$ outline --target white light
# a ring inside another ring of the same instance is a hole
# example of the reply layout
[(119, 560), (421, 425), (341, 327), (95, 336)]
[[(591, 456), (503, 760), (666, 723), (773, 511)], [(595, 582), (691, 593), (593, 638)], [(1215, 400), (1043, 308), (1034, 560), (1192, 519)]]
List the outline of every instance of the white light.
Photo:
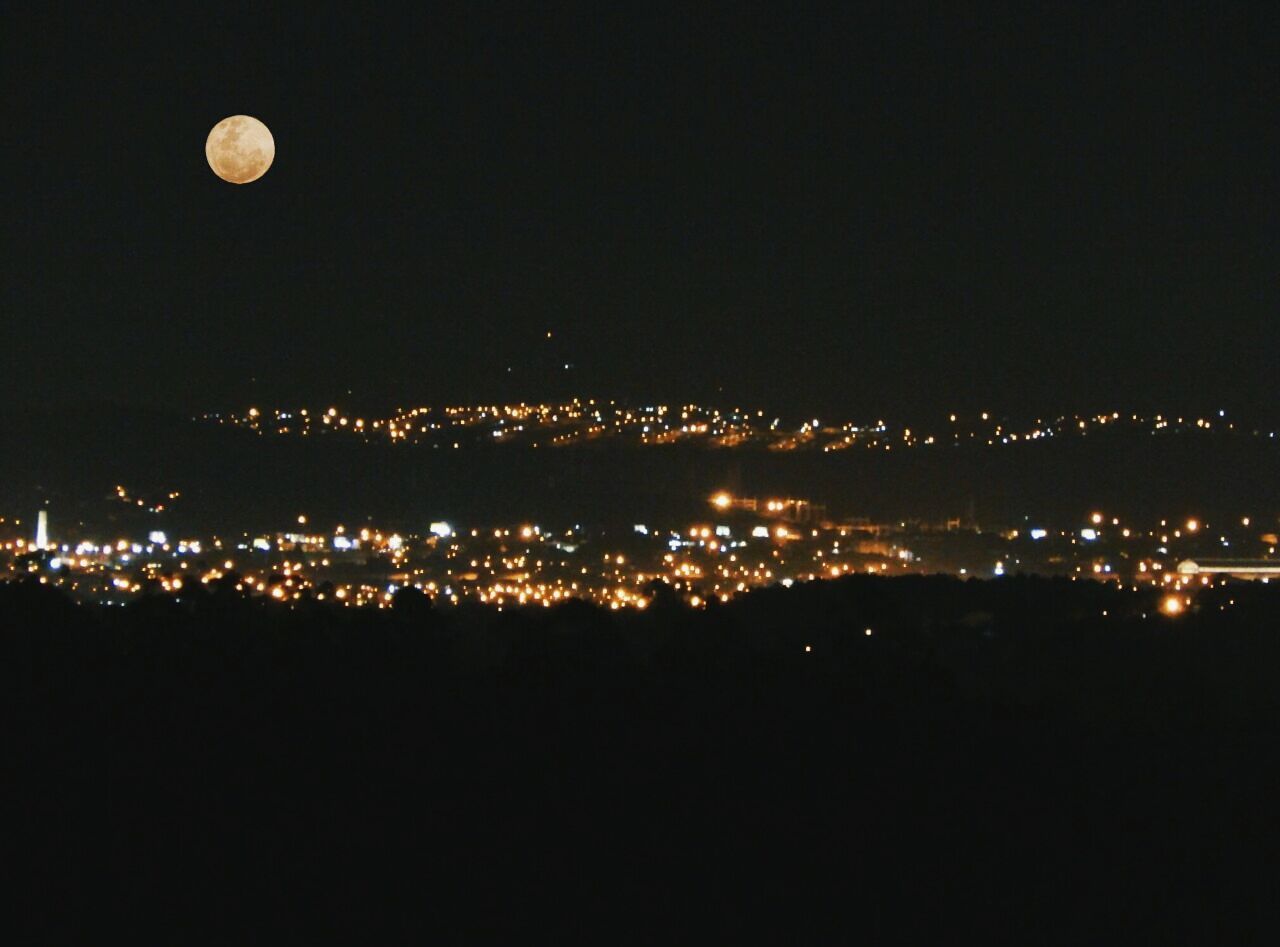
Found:
[(715, 533), (717, 537), (727, 537), (731, 535), (730, 527), (726, 526), (715, 526)]
[(1039, 540), (1045, 538), (1047, 535), (1047, 530), (1042, 528), (1035, 528), (1030, 531), (1030, 535), (1033, 540)]
[(1097, 531), (1091, 528), (1085, 528), (1080, 531), (1081, 537), (1087, 541), (1093, 541), (1097, 539), (1098, 535)]
[(352, 548), (352, 541), (345, 536), (335, 536), (333, 540), (333, 547), (337, 550), (348, 550)]
[(449, 523), (442, 521), (436, 521), (429, 524), (429, 531), (435, 535), (442, 538), (447, 538), (453, 534), (453, 530)]
[(768, 538), (770, 534), (768, 527), (764, 526), (755, 526), (752, 531), (752, 536), (756, 538)]
[(642, 524), (635, 524), (633, 528), (635, 533), (643, 535), (648, 535), (649, 531), (646, 525)]
[(167, 542), (167, 538), (165, 532), (157, 530), (149, 532), (148, 537), (148, 541), (153, 544), (159, 545), (163, 545)]

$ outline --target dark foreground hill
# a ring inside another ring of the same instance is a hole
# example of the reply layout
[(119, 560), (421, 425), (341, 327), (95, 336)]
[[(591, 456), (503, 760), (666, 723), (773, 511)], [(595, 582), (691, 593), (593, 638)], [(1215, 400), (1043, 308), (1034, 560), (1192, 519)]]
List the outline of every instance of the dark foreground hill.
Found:
[(1262, 933), (1273, 920), (1276, 828), (1280, 590), (1259, 586), (1206, 595), (1177, 621), (1141, 615), (1155, 603), (1089, 583), (1014, 578), (997, 582), (861, 578), (757, 592), (701, 613), (658, 601), (647, 613), (618, 615), (577, 603), (539, 611), (433, 610), (426, 599), (403, 597), (388, 612), (278, 608), (218, 593), (107, 610), (78, 606), (40, 586), (0, 586), (0, 696), (3, 718), (5, 882), (20, 943), (102, 939), (115, 932), (161, 933), (167, 942), (374, 942), (432, 934), (447, 941), (774, 942), (993, 940), (1033, 943), (1231, 941)]

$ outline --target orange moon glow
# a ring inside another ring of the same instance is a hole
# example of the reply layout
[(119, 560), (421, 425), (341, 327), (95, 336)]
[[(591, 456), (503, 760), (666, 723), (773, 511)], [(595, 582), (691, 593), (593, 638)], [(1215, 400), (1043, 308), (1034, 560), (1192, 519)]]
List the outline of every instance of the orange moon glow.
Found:
[(206, 142), (206, 157), (209, 165), (217, 176), (230, 183), (246, 184), (261, 178), (271, 165), (275, 155), (274, 139), (266, 126), (258, 119), (245, 115), (233, 115), (217, 123), (210, 132)]

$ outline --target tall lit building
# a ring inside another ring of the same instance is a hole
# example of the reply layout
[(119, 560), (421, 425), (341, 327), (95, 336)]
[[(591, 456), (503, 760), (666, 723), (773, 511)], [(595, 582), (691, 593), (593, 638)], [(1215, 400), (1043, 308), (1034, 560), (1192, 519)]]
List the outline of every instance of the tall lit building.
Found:
[(37, 548), (42, 550), (47, 548), (49, 544), (48, 539), (48, 518), (46, 510), (40, 509), (37, 515), (37, 522), (35, 542)]

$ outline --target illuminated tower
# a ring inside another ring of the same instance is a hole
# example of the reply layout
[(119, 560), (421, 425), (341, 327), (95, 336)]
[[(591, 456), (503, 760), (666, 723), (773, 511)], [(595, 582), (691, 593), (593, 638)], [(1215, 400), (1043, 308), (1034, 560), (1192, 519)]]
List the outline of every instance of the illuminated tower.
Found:
[(35, 543), (38, 549), (43, 550), (47, 548), (49, 544), (48, 539), (48, 519), (46, 510), (38, 510)]

